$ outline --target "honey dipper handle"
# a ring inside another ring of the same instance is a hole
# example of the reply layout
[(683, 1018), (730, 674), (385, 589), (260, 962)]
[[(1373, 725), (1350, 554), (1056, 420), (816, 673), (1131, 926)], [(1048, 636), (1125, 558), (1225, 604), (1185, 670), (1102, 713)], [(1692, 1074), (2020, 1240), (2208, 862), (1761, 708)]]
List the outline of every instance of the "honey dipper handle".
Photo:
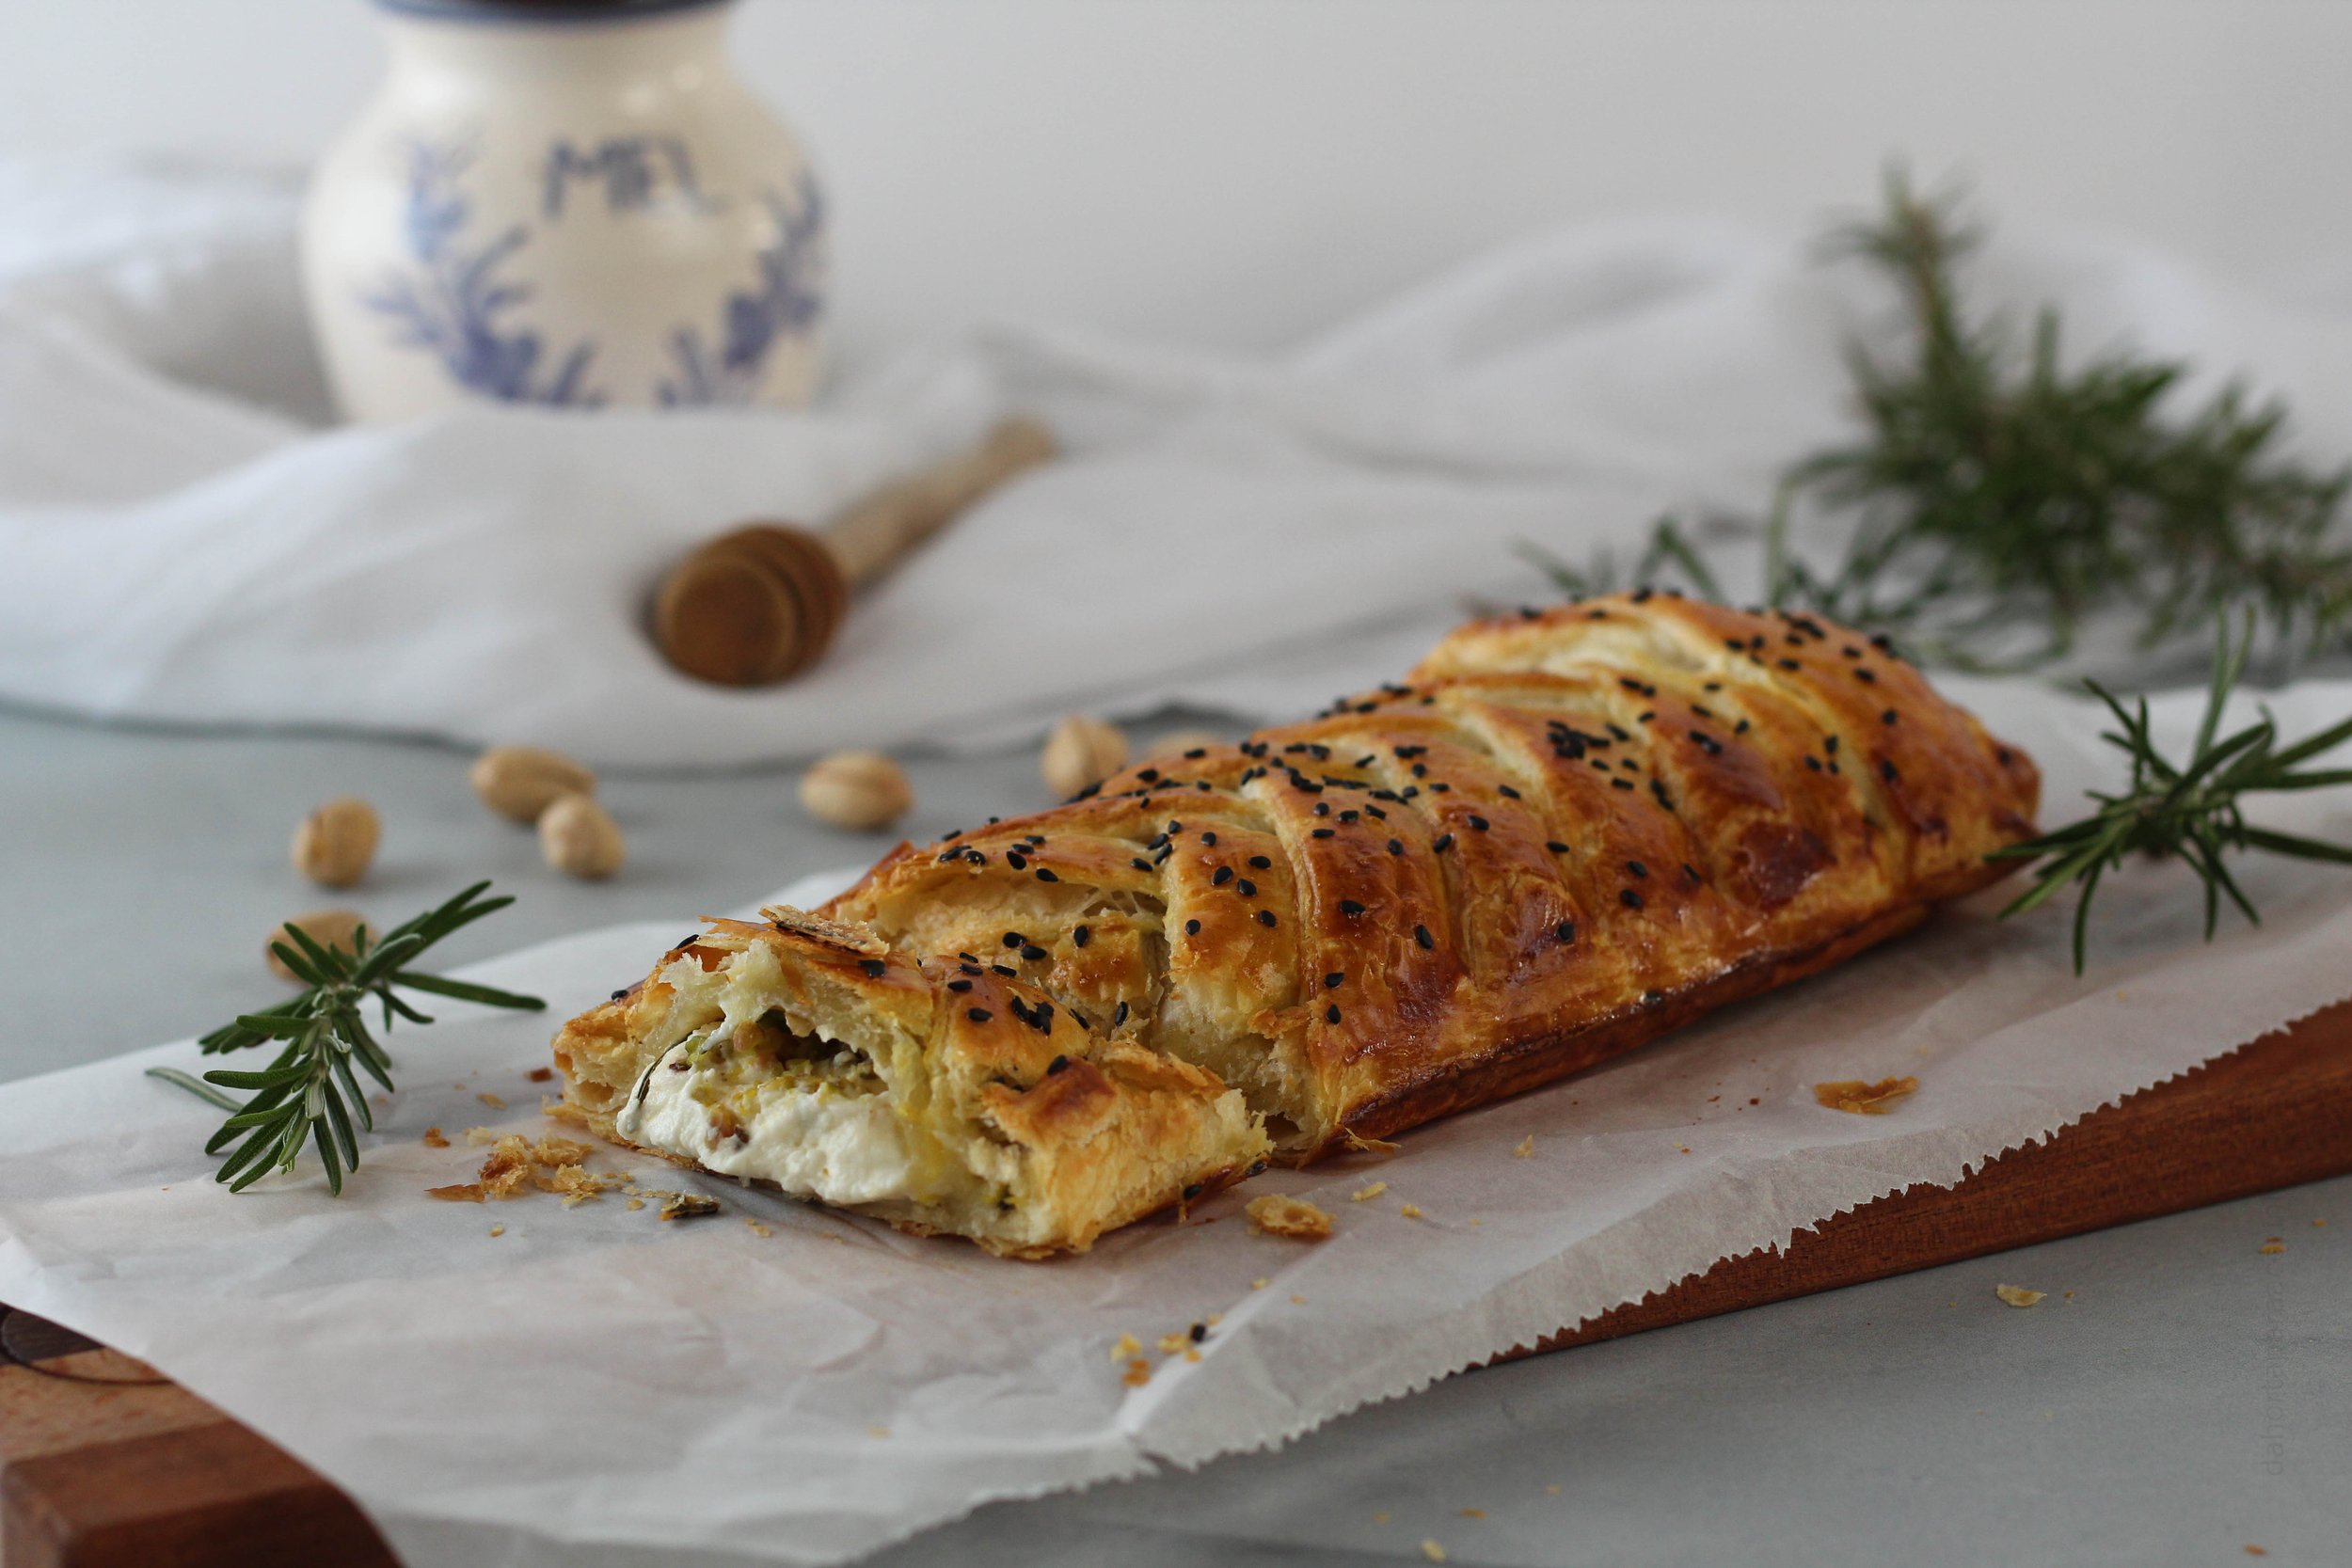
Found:
[(999, 423), (978, 448), (892, 483), (859, 501), (820, 533), (852, 587), (870, 581), (991, 491), (1020, 473), (1052, 459), (1058, 451), (1051, 432), (1039, 420), (1017, 416)]

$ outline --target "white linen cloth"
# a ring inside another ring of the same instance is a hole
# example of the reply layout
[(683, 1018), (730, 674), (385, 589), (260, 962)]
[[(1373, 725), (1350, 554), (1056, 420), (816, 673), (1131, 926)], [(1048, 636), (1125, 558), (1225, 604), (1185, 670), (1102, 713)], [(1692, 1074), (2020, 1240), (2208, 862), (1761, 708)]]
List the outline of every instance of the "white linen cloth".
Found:
[[(1287, 354), (1253, 360), (1117, 343), (1043, 328), (996, 328), (856, 379), (819, 413), (565, 414), (492, 408), (400, 429), (328, 429), (294, 280), (292, 182), (255, 175), (90, 163), (0, 166), (0, 699), (110, 718), (346, 728), (558, 746), (607, 766), (701, 767), (804, 756), (837, 746), (952, 742), (1034, 728), (1073, 706), (1136, 712), (1174, 699), (1271, 718), (1402, 671), (1472, 597), (1513, 603), (1549, 592), (1513, 546), (1530, 540), (1569, 558), (1640, 535), (1662, 508), (1756, 510), (1781, 464), (1850, 430), (1842, 344), (1854, 334), (1884, 341), (1897, 313), (1877, 280), (1819, 264), (1799, 240), (1718, 223), (1671, 218), (1573, 226), (1476, 260)], [(793, 685), (753, 693), (705, 688), (667, 670), (642, 633), (644, 603), (665, 565), (693, 543), (750, 516), (822, 517), (891, 473), (971, 440), (1013, 407), (1046, 415), (1075, 455), (1003, 491), (860, 602), (832, 659)], [(2352, 451), (2352, 311), (2260, 301), (2120, 244), (2051, 239), (1995, 246), (1970, 274), (1977, 298), (2017, 315), (2058, 305), (2078, 354), (2131, 341), (2226, 375), (2246, 372), (2296, 407), (2303, 449), (2327, 463)]]
[[(1277, 1443), (1369, 1402), (1393, 1397), (1915, 1181), (1948, 1185), (1976, 1164), (2352, 991), (2352, 918), (2342, 868), (2252, 856), (2239, 869), (2265, 919), (2201, 946), (2194, 882), (2180, 866), (2128, 865), (2104, 890), (2091, 974), (2069, 972), (2065, 908), (1996, 925), (1997, 889), (1864, 958), (1548, 1089), (1406, 1134), (1399, 1154), (1268, 1175), (1198, 1205), (1188, 1223), (1132, 1226), (1075, 1260), (1015, 1264), (609, 1150), (596, 1164), (721, 1196), (725, 1216), (669, 1226), (612, 1196), (568, 1212), (547, 1195), (485, 1207), (427, 1200), (424, 1188), (467, 1179), (483, 1150), (424, 1147), (426, 1127), (545, 1131), (526, 1072), (546, 1063), (548, 1020), (439, 1006), (440, 1024), (389, 1036), (400, 1082), (342, 1199), (328, 1198), (314, 1161), (235, 1196), (212, 1182), (199, 1147), (220, 1115), (138, 1069), (204, 1064), (187, 1041), (0, 1087), (0, 1297), (142, 1355), (321, 1469), (370, 1512), (409, 1568), (688, 1568), (838, 1561), (997, 1497), (1027, 1497)], [(546, 995), (560, 1016), (641, 973), (689, 921), (591, 931), (466, 972)], [(2001, 735), (2032, 750), (2060, 801), (2117, 773), (2088, 705), (2023, 687), (1955, 683)], [(1312, 1247), (1250, 1231), (1240, 1204), (1265, 1190), (1305, 1195), (1336, 1215), (1335, 1238)], [(1813, 1084), (1915, 1074), (1919, 1089), (1879, 1117), (1821, 1108)], [(2352, 707), (2352, 682), (2298, 686), (2274, 701), (2286, 735), (2305, 734)], [(2280, 828), (2352, 838), (2352, 800), (2344, 789), (2276, 800)], [(2185, 694), (2157, 704), (2158, 731), (2178, 748), (2197, 709)], [(1152, 1373), (1127, 1386), (1119, 1339), (1132, 1333)], [(1196, 1362), (1181, 1354), (1191, 1323), (1209, 1325)]]

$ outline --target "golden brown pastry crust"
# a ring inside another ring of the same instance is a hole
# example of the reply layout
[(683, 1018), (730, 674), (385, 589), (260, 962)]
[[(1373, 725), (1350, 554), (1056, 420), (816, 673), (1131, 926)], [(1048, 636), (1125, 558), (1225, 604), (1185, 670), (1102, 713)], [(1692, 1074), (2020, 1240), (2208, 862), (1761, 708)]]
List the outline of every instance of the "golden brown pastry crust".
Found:
[[(1313, 721), (1135, 766), (1061, 807), (892, 853), (822, 911), (871, 948), (827, 953), (824, 931), (717, 926), (712, 941), (767, 943), (834, 974), (850, 1008), (930, 1015), (949, 975), (1059, 1008), (1052, 1039), (934, 1029), (925, 1038), (946, 1081), (999, 1071), (1024, 1088), (987, 1098), (987, 1115), (1054, 1176), (1051, 1225), (1017, 1245), (950, 1224), (999, 1249), (1033, 1254), (1072, 1246), (1244, 1164), (1232, 1128), (1206, 1111), (1221, 1084), (1242, 1090), (1283, 1155), (1300, 1162), (1529, 1088), (1607, 1059), (1724, 1004), (1818, 971), (1924, 921), (1932, 905), (1998, 879), (1987, 852), (2031, 835), (2039, 776), (2027, 757), (1996, 742), (1886, 647), (1811, 617), (1751, 613), (1643, 593), (1474, 623), (1447, 637), (1405, 682), (1343, 700)], [(571, 1095), (595, 1117), (616, 1078), (604, 1060), (644, 1061), (646, 990), (575, 1021), (557, 1047)], [(1099, 1071), (1038, 1095), (1039, 1052), (1086, 1058)], [(1098, 1080), (1135, 1103), (1103, 1142)]]
[[(645, 1146), (623, 1132), (622, 1112), (670, 1047), (710, 1016), (682, 992), (679, 966), (722, 978), (755, 949), (777, 961), (764, 999), (861, 1046), (885, 1065), (896, 1093), (952, 1157), (960, 1139), (975, 1146), (1004, 1194), (1004, 1205), (943, 1200), (856, 1206), (913, 1231), (955, 1230), (1001, 1254), (1029, 1257), (1087, 1248), (1101, 1232), (1220, 1188), (1263, 1165), (1264, 1139), (1225, 1086), (1196, 1068), (1125, 1041), (1104, 1040), (1036, 989), (968, 960), (892, 954), (868, 932), (779, 907), (765, 924), (710, 919), (703, 936), (670, 950), (644, 981), (569, 1022), (553, 1043), (572, 1118), (612, 1141), (691, 1165), (676, 1150)], [(707, 1137), (713, 1148), (727, 1134), (715, 1123)]]
[(1920, 922), (1931, 903), (1973, 891), (2004, 874), (1985, 853), (2030, 835), (2039, 775), (1884, 646), (1810, 617), (1755, 613), (1645, 594), (1472, 623), (1446, 638), (1406, 682), (1343, 700), (1317, 720), (1122, 771), (1090, 797), (920, 849), (903, 846), (828, 907), (915, 951), (1009, 945), (1025, 975), (1154, 1048), (1196, 1062), (1244, 1088), (1290, 1158), (1304, 1160), (1574, 1072), (1726, 1003), (1814, 972)]

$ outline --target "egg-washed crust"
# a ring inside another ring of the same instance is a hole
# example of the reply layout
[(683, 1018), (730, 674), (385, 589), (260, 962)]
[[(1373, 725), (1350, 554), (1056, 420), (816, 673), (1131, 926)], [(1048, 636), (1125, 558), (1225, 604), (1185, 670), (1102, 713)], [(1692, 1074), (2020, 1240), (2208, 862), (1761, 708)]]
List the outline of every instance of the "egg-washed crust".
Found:
[[(639, 1148), (616, 1125), (628, 1097), (681, 1032), (678, 962), (719, 975), (756, 946), (779, 960), (772, 1001), (893, 1065), (891, 1093), (948, 1141), (972, 1137), (1019, 1151), (1013, 1209), (856, 1204), (912, 1232), (951, 1229), (1006, 1256), (1031, 1257), (1085, 1249), (1104, 1230), (1204, 1196), (1263, 1166), (1267, 1146), (1236, 1097), (1208, 1073), (1130, 1042), (1103, 1037), (1039, 990), (969, 959), (890, 953), (872, 932), (781, 907), (762, 911), (766, 925), (710, 918), (703, 935), (668, 951), (645, 979), (568, 1022), (553, 1043), (569, 1116), (607, 1139)], [(676, 1164), (703, 1168), (669, 1149), (644, 1148)]]
[(1986, 853), (2029, 836), (2040, 780), (2031, 761), (1940, 697), (1889, 647), (1810, 616), (1757, 613), (1642, 593), (1479, 621), (1448, 636), (1405, 682), (1341, 700), (1318, 719), (1129, 768), (1063, 807), (894, 852), (821, 912), (868, 925), (899, 950), (987, 952), (1124, 1037), (1199, 1064), (1245, 1089), (1288, 1159), (1303, 1162), (1548, 1082), (1620, 1053), (1716, 1007), (1816, 972), (1922, 922), (1932, 905), (1991, 884), (2008, 869)]
[[(1314, 720), (1129, 768), (1061, 807), (895, 851), (812, 917), (780, 911), (769, 927), (721, 922), (682, 952), (707, 966), (751, 942), (772, 947), (842, 1023), (922, 1039), (927, 1078), (1023, 1148), (1040, 1194), (1021, 1238), (935, 1215), (884, 1214), (910, 1228), (950, 1228), (1022, 1257), (1085, 1246), (1103, 1230), (1243, 1174), (1258, 1162), (1255, 1130), (1236, 1131), (1224, 1084), (1244, 1093), (1281, 1157), (1302, 1163), (1521, 1091), (1609, 1059), (1720, 1006), (1836, 964), (2004, 875), (1988, 852), (2029, 837), (2040, 780), (2031, 761), (1940, 697), (1888, 647), (1809, 616), (1740, 611), (1643, 592), (1473, 623), (1447, 637), (1406, 681), (1342, 700)], [(660, 966), (649, 982), (573, 1022), (557, 1044), (569, 1099), (609, 1137), (612, 1102), (645, 1067), (667, 1006)], [(993, 1017), (976, 1031), (958, 1022), (972, 1006)], [(1050, 1001), (1048, 1030), (1019, 1022)], [(1040, 1078), (1057, 1054), (1078, 1066)]]

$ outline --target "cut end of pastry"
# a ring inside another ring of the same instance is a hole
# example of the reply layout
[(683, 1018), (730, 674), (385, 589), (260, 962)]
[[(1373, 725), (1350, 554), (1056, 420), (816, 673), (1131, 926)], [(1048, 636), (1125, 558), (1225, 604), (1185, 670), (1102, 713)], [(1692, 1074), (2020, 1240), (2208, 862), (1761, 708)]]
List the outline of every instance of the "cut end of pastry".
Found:
[(762, 911), (766, 924), (713, 920), (706, 933), (665, 954), (644, 983), (567, 1023), (553, 1047), (567, 1102), (601, 1135), (702, 1170), (772, 1184), (788, 1195), (882, 1218), (909, 1230), (963, 1235), (993, 1252), (1032, 1258), (1086, 1248), (1104, 1230), (1201, 1196), (1263, 1165), (1268, 1142), (1240, 1096), (1200, 1069), (1110, 1037), (1040, 990), (969, 958), (896, 954), (868, 928), (781, 907)]

